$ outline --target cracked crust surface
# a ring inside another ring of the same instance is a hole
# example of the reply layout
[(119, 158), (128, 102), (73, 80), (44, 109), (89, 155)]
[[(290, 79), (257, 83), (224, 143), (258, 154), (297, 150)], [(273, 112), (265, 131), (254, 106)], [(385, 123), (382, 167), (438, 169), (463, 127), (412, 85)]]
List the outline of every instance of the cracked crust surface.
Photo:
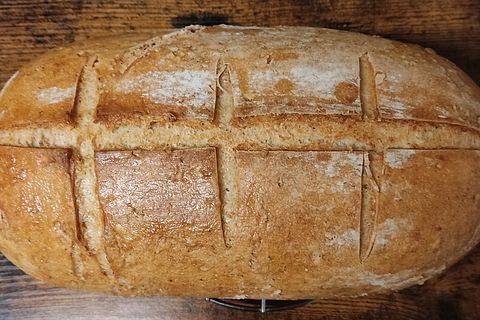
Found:
[(7, 83), (0, 96), (0, 250), (17, 265), (37, 278), (58, 285), (130, 295), (173, 295), (297, 299), (311, 297), (349, 296), (401, 288), (426, 281), (460, 258), (479, 241), (480, 182), (480, 89), (451, 63), (422, 48), (357, 34), (314, 28), (244, 28), (225, 26), (207, 28), (195, 26), (172, 32), (96, 40), (57, 49), (24, 67)]

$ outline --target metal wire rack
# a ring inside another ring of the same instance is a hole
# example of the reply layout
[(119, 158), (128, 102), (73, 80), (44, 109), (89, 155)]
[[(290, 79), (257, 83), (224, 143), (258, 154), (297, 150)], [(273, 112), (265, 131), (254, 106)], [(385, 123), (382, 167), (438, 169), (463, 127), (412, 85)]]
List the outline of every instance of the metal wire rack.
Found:
[(266, 312), (271, 312), (288, 310), (303, 306), (314, 301), (312, 300), (271, 300), (263, 299), (259, 300), (249, 299), (229, 299), (207, 298), (206, 300), (210, 302), (218, 305), (224, 307), (236, 310), (265, 313)]

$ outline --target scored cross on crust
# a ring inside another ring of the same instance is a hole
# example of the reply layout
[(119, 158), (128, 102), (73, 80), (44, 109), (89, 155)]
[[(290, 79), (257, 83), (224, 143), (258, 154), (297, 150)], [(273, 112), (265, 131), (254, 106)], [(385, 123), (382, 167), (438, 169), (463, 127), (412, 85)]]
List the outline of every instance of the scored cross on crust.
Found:
[[(146, 126), (143, 122), (132, 120), (128, 124), (114, 128), (96, 120), (99, 100), (99, 81), (96, 69), (96, 57), (92, 56), (84, 66), (77, 83), (74, 106), (72, 113), (75, 125), (69, 126), (10, 129), (0, 132), (0, 145), (55, 148), (67, 148), (72, 150), (71, 171), (76, 204), (77, 234), (78, 243), (74, 243), (72, 253), (77, 274), (83, 278), (83, 268), (77, 245), (83, 245), (97, 260), (102, 270), (110, 279), (116, 280), (106, 255), (103, 241), (104, 217), (99, 199), (97, 178), (95, 168), (95, 151), (146, 149), (179, 149), (215, 147), (217, 152), (217, 165), (221, 203), (221, 217), (224, 241), (227, 247), (231, 246), (230, 223), (237, 207), (236, 150), (354, 151), (361, 153), (363, 158), (361, 175), (362, 183), (359, 240), (359, 258), (362, 263), (370, 256), (375, 240), (376, 220), (378, 212), (384, 166), (384, 152), (393, 149), (479, 149), (478, 130), (453, 123), (412, 120), (382, 119), (378, 106), (374, 67), (366, 53), (359, 57), (361, 117), (303, 114), (259, 115), (241, 118), (236, 116), (231, 65), (218, 58), (216, 69), (215, 110), (213, 121), (193, 119), (168, 119)], [(345, 137), (345, 127), (350, 129)]]

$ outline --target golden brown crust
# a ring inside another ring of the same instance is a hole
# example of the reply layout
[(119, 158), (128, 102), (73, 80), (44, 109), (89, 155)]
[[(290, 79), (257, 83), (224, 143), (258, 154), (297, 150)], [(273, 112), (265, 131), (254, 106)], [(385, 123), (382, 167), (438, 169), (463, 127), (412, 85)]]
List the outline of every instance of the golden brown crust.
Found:
[(99, 268), (79, 246), (77, 241), (74, 203), (69, 173), (70, 169), (70, 154), (69, 150), (53, 149), (39, 149), (12, 147), (0, 147), (0, 250), (14, 263), (27, 273), (45, 282), (60, 286), (75, 287), (82, 287), (93, 290), (107, 291), (111, 290), (103, 278), (98, 276)]
[(0, 128), (18, 127), (32, 125), (53, 125), (66, 124), (71, 123), (78, 78), (83, 66), (91, 56), (96, 55), (109, 63), (99, 65), (99, 69), (107, 73), (112, 66), (111, 62), (116, 56), (135, 44), (146, 40), (153, 35), (125, 35), (120, 38), (101, 38), (75, 43), (68, 47), (60, 47), (50, 51), (25, 66), (11, 77), (0, 93)]
[[(0, 248), (12, 261), (37, 278), (58, 285), (130, 295), (184, 295), (291, 299), (353, 295), (397, 289), (424, 281), (455, 262), (479, 241), (480, 177), (479, 88), (456, 67), (428, 50), (378, 38), (316, 28), (242, 28), (222, 26), (213, 28), (191, 27), (153, 37), (146, 35), (88, 41), (54, 51), (24, 67), (0, 94)], [(73, 87), (72, 96), (62, 89)]]
[(60, 48), (43, 55), (33, 63), (26, 65), (10, 79), (0, 95), (0, 127), (23, 126), (33, 123), (52, 123), (61, 124), (68, 123), (70, 119), (70, 113), (74, 102), (77, 79), (83, 65), (86, 61), (86, 57), (78, 56), (72, 48)]
[(132, 290), (140, 294), (157, 294), (182, 295), (182, 291), (191, 284), (195, 284), (198, 295), (208, 296), (209, 292), (216, 291), (218, 285), (211, 279), (224, 272), (225, 265), (225, 247), (223, 241), (216, 172), (216, 157), (214, 148), (171, 151), (122, 151), (97, 153), (96, 158), (100, 199), (107, 223), (105, 239), (108, 256), (115, 274), (126, 290)]

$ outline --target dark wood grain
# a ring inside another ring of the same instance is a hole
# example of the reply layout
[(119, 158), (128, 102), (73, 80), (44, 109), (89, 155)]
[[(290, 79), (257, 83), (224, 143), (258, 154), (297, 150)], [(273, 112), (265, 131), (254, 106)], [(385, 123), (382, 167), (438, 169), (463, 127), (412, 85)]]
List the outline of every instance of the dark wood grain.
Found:
[[(177, 27), (192, 24), (212, 24), (225, 23), (245, 25), (302, 25), (334, 28), (380, 35), (390, 38), (419, 44), (433, 49), (457, 64), (475, 80), (480, 83), (480, 0), (418, 1), (391, 0), (387, 1), (334, 0), (304, 1), (287, 0), (279, 1), (236, 0), (226, 1), (188, 0), (141, 1), (133, 0), (107, 1), (71, 1), (3, 0), (0, 5), (0, 86), (21, 66), (48, 49), (77, 39), (121, 33), (152, 32), (159, 29)], [(120, 298), (47, 287), (35, 281), (12, 265), (0, 254), (0, 319), (443, 319), (478, 319), (480, 312), (480, 246), (458, 264), (446, 271), (444, 275), (425, 284), (395, 293), (351, 299), (324, 300), (292, 311), (264, 315), (231, 311), (208, 303), (204, 299), (156, 298)]]

